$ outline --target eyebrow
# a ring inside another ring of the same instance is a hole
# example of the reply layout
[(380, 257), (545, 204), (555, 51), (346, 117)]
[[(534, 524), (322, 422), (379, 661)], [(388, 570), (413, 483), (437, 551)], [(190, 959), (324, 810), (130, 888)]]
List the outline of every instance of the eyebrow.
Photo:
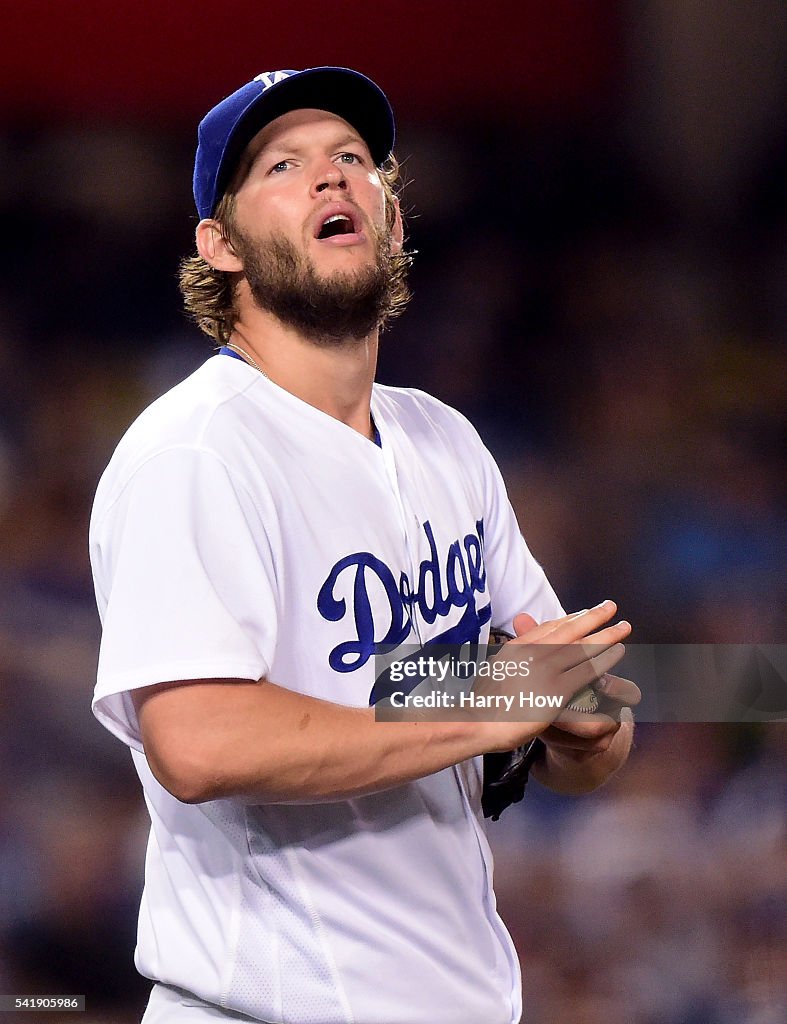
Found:
[[(271, 153), (286, 152), (300, 155), (303, 151), (305, 147), (289, 143), (286, 135), (282, 140), (269, 144), (263, 146), (252, 159), (256, 160), (262, 153), (267, 151)], [(339, 137), (330, 148), (340, 149), (345, 146), (351, 144), (364, 144), (362, 139), (358, 133), (348, 133)]]
[[(300, 155), (305, 147), (289, 143), (285, 135), (284, 138), (264, 145), (255, 153), (246, 152), (238, 165), (238, 170), (243, 172), (245, 178), (259, 158), (264, 154), (268, 156), (286, 154)], [(357, 132), (348, 132), (338, 137), (331, 148), (340, 149), (348, 145), (367, 145)]]

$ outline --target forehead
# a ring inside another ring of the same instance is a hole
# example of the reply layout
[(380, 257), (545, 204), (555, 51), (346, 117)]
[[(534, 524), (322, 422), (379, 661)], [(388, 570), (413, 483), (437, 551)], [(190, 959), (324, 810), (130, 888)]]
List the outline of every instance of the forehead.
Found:
[(244, 154), (245, 161), (252, 161), (265, 150), (280, 146), (302, 146), (310, 142), (331, 139), (353, 141), (366, 145), (361, 136), (353, 126), (337, 115), (327, 111), (309, 108), (305, 108), (288, 112), (276, 118), (260, 130), (249, 143)]

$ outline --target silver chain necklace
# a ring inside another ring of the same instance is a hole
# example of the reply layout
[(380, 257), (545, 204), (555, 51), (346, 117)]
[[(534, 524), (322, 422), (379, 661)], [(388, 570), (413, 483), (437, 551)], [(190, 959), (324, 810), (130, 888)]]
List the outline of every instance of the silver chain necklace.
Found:
[(226, 342), (225, 347), (237, 353), (241, 358), (258, 371), (267, 379), (269, 379), (268, 375), (264, 369), (259, 365), (245, 349), (231, 342)]

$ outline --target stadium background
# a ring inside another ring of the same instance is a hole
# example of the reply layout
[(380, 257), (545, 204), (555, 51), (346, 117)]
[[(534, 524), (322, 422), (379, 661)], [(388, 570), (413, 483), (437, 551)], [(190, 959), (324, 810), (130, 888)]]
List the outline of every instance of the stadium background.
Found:
[[(357, 67), (385, 87), (398, 115), (411, 245), (418, 250), (412, 308), (384, 339), (380, 380), (428, 389), (470, 415), (502, 463), (523, 530), (568, 608), (612, 596), (646, 642), (784, 642), (786, 521), (780, 496), (783, 473), (787, 271), (785, 14), (777, 0), (606, 0), (368, 4), (147, 2), (1, 2), (0, 97), (0, 689), (0, 993), (85, 993), (84, 1024), (137, 1022), (147, 986), (135, 976), (131, 961), (146, 815), (128, 757), (88, 713), (99, 635), (86, 554), (87, 519), (95, 483), (117, 439), (138, 410), (204, 359), (210, 346), (181, 316), (174, 272), (195, 227), (189, 184), (196, 122), (215, 100), (261, 70), (332, 63)], [(785, 1019), (784, 726), (642, 725), (631, 766), (597, 796), (565, 801), (532, 787), (525, 802), (493, 828), (500, 906), (522, 953), (527, 1024), (771, 1024)]]

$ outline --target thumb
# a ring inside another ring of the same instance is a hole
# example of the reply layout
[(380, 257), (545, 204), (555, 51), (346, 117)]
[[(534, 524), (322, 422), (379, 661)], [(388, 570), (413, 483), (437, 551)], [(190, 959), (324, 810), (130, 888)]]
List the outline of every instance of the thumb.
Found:
[(599, 694), (608, 699), (624, 705), (634, 706), (640, 703), (642, 695), (638, 686), (630, 680), (608, 673), (604, 673), (594, 687)]
[(536, 620), (527, 613), (518, 613), (513, 620), (513, 628), (517, 637), (522, 636), (534, 628), (537, 624)]

